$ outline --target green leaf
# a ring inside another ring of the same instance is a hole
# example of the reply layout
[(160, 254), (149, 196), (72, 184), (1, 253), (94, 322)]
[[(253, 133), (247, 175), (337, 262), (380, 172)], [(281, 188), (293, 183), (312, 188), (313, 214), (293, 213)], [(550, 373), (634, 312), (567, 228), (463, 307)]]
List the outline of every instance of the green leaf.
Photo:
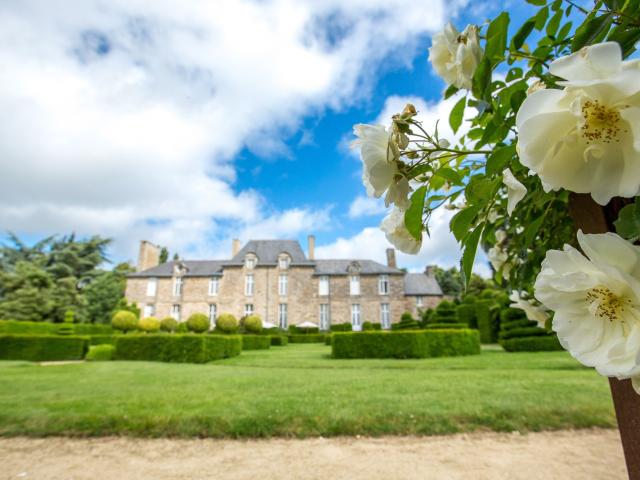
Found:
[(614, 223), (617, 233), (624, 238), (630, 240), (634, 240), (640, 238), (640, 198), (636, 198), (635, 203), (630, 205), (628, 205), (621, 209), (619, 213), (618, 218)]
[(524, 90), (519, 90), (515, 92), (514, 92), (510, 98), (510, 105), (514, 112), (515, 113), (517, 113), (520, 107), (526, 98), (526, 94)]
[(522, 77), (523, 73), (523, 72), (522, 68), (518, 67), (512, 67), (508, 72), (505, 79), (508, 82)]
[(469, 206), (455, 214), (450, 221), (450, 229), (458, 242), (462, 242), (462, 240), (468, 233), (471, 227), (473, 221), (481, 209), (479, 206)]
[(510, 145), (508, 146), (502, 147), (493, 151), (488, 158), (485, 169), (487, 175), (492, 175), (501, 173), (508, 164), (509, 164), (515, 153), (515, 145)]
[(444, 99), (448, 99), (449, 98), (459, 91), (459, 88), (453, 85), (451, 85), (445, 90), (444, 95)]
[(473, 231), (467, 238), (464, 246), (464, 250), (461, 261), (461, 274), (465, 290), (468, 287), (475, 259), (478, 243), (484, 227), (484, 223), (476, 227)]
[(457, 102), (451, 111), (449, 118), (449, 122), (452, 129), (455, 134), (457, 132), (462, 123), (464, 111), (466, 106), (466, 97), (463, 97)]
[(405, 211), (405, 225), (410, 234), (417, 240), (421, 240), (423, 225), (422, 220), (422, 216), (424, 208), (425, 198), (427, 190), (427, 186), (420, 186), (411, 196), (409, 208)]
[(486, 36), (485, 53), (485, 57), (490, 59), (492, 62), (501, 60), (504, 56), (507, 42), (507, 34), (509, 22), (509, 16), (507, 12), (501, 12), (489, 25)]
[(459, 185), (462, 184), (462, 178), (460, 174), (451, 168), (447, 167), (442, 167), (434, 173), (443, 178), (450, 183)]
[(534, 29), (536, 22), (535, 18), (531, 18), (525, 22), (512, 38), (511, 45), (511, 49), (518, 50), (523, 45), (526, 39)]
[(544, 27), (548, 18), (549, 12), (548, 6), (543, 8), (536, 14), (535, 19), (535, 26), (536, 30), (541, 31)]
[(546, 30), (547, 36), (554, 37), (558, 29), (563, 15), (563, 11), (559, 9), (556, 12), (550, 20), (547, 25)]
[(525, 247), (528, 247), (532, 243), (542, 224), (544, 220), (545, 215), (540, 215), (540, 216), (527, 225), (524, 232), (525, 243)]
[(476, 69), (472, 81), (472, 93), (477, 99), (481, 99), (485, 97), (485, 91), (491, 82), (492, 69), (491, 64), (488, 58), (484, 57), (483, 59)]
[(581, 49), (584, 46), (592, 43), (598, 36), (607, 31), (614, 17), (610, 12), (608, 14), (597, 17), (589, 18), (581, 25), (577, 29), (574, 36), (572, 44), (572, 51), (576, 51)]
[(470, 205), (477, 205), (475, 204), (483, 205), (487, 203), (494, 195), (501, 182), (500, 177), (492, 180), (483, 176), (478, 175), (471, 178), (465, 189), (465, 197)]
[(527, 2), (528, 3), (537, 6), (542, 6), (546, 4), (546, 0), (526, 0)]

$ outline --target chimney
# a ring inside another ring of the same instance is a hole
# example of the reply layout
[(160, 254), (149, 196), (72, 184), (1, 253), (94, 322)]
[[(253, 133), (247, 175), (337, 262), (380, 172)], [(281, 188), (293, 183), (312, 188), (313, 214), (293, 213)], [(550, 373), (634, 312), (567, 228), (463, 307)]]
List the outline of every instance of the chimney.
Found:
[(387, 248), (386, 251), (387, 261), (387, 265), (392, 268), (397, 268), (396, 258), (395, 253), (395, 249), (393, 248)]
[(310, 260), (314, 260), (315, 258), (315, 236), (313, 235), (308, 235), (308, 259)]
[(149, 242), (143, 239), (140, 243), (139, 255), (136, 269), (138, 272), (146, 270), (159, 265), (160, 255), (160, 247)]
[(236, 238), (232, 240), (232, 258), (236, 256), (240, 250), (241, 246), (240, 244), (240, 240)]
[(434, 276), (434, 270), (436, 266), (434, 265), (427, 265), (425, 269), (425, 275), (430, 276)]

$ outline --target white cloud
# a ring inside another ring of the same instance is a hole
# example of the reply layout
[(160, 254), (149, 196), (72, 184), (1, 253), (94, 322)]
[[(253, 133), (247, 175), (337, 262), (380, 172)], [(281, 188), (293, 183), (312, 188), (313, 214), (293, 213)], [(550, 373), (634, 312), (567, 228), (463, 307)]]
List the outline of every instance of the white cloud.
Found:
[[(233, 158), (244, 146), (262, 155), (287, 155), (284, 138), (300, 127), (301, 117), (327, 108), (340, 109), (368, 95), (375, 72), (392, 57), (396, 63), (412, 59), (422, 34), (439, 29), (445, 20), (445, 2), (375, 1), (366, 0), (320, 2), (284, 0), (257, 2), (246, 0), (206, 2), (197, 1), (135, 0), (46, 2), (30, 0), (0, 4), (0, 108), (5, 119), (0, 125), (0, 154), (3, 164), (0, 179), (0, 225), (20, 233), (39, 234), (72, 230), (116, 237), (116, 254), (131, 256), (132, 244), (142, 237), (188, 252), (204, 252), (210, 243), (242, 231), (257, 232), (255, 225), (290, 234), (292, 229), (283, 225), (302, 211), (274, 212), (272, 218), (260, 213), (269, 203), (254, 191), (236, 191)], [(304, 210), (307, 219), (325, 214)], [(446, 12), (453, 14), (457, 6), (447, 3)]]
[(378, 199), (365, 196), (359, 196), (354, 199), (349, 208), (348, 215), (349, 218), (353, 219), (366, 216), (378, 215), (385, 212), (386, 208), (382, 199)]
[[(424, 271), (425, 266), (435, 264), (448, 268), (454, 266), (459, 267), (461, 252), (455, 239), (449, 230), (449, 221), (455, 212), (439, 209), (434, 212), (430, 226), (431, 236), (424, 238), (421, 250), (417, 255), (410, 255), (397, 251), (396, 256), (398, 266), (416, 272)], [(376, 226), (365, 228), (354, 236), (347, 238), (342, 237), (329, 244), (316, 246), (316, 258), (351, 258), (370, 259), (386, 264), (386, 248), (394, 248), (386, 239), (384, 233)], [(474, 272), (486, 277), (491, 275), (484, 252), (479, 250), (474, 267)]]

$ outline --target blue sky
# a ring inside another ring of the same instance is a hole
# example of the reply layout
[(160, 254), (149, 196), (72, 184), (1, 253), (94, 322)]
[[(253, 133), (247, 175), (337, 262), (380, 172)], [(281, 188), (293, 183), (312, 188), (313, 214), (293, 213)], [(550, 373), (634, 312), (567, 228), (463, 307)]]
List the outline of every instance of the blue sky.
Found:
[[(376, 227), (385, 214), (380, 204), (366, 200), (360, 177), (360, 162), (348, 146), (353, 124), (375, 122), (387, 110), (414, 99), (429, 118), (437, 118), (443, 83), (432, 73), (426, 57), (431, 35), (450, 19), (462, 30), (466, 23), (483, 21), (504, 6), (516, 22), (529, 15), (533, 7), (515, 0), (501, 4), (458, 1), (393, 2), (359, 1), (346, 2), (224, 1), (214, 3), (186, 2), (179, 8), (153, 1), (67, 2), (57, 5), (33, 0), (0, 7), (0, 106), (11, 121), (0, 126), (0, 152), (4, 162), (0, 185), (0, 225), (28, 239), (75, 231), (82, 235), (98, 234), (115, 239), (110, 253), (114, 260), (135, 259), (137, 242), (143, 238), (164, 245), (188, 258), (218, 258), (228, 256), (231, 238), (299, 238), (304, 247), (308, 233), (316, 234), (319, 256), (383, 259), (387, 242)], [(418, 257), (400, 256), (400, 264), (419, 271), (428, 263), (456, 264), (459, 251), (446, 230), (447, 215), (438, 216), (433, 240), (427, 240)]]

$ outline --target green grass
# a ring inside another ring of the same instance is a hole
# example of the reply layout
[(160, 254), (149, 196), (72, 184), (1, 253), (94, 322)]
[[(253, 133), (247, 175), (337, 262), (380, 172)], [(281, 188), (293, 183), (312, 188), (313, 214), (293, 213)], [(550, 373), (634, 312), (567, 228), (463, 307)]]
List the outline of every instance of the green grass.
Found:
[(0, 435), (81, 435), (188, 436), (243, 437), (341, 435), (436, 434), (487, 429), (499, 431), (531, 431), (566, 428), (615, 427), (615, 418), (607, 382), (591, 370), (583, 368), (564, 352), (514, 353), (486, 350), (478, 356), (415, 360), (334, 360), (329, 357), (330, 347), (316, 344), (304, 344), (266, 350), (243, 352), (241, 356), (204, 365), (139, 362), (103, 362), (46, 366), (21, 362), (0, 362)]

